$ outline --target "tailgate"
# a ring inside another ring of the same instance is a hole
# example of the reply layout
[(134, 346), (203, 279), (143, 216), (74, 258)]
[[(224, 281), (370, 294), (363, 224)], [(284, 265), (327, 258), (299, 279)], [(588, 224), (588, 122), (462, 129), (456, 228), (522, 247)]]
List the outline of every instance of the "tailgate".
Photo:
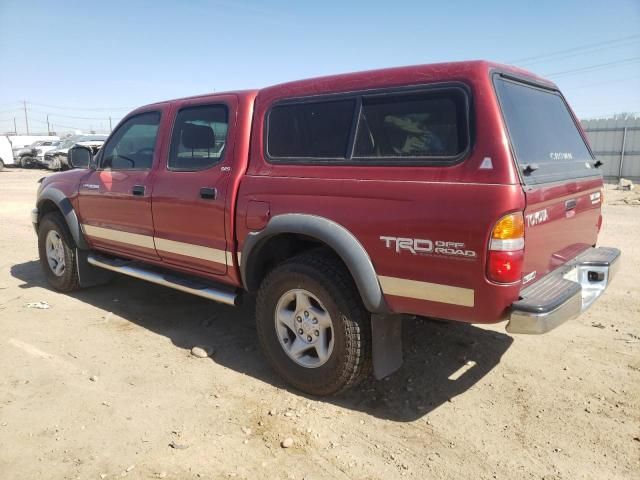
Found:
[(524, 213), (525, 227), (525, 252), (523, 268), (523, 285), (543, 276), (547, 273), (562, 265), (596, 243), (600, 222), (601, 180), (582, 180), (544, 187), (531, 187), (525, 188), (527, 206)]
[(525, 252), (523, 268), (523, 284), (530, 283), (575, 257), (589, 247), (595, 245), (601, 221), (602, 177), (577, 123), (561, 94), (556, 90), (515, 80), (504, 76), (498, 76), (493, 80), (514, 156), (520, 172), (526, 199), (526, 208), (524, 212), (525, 230)]

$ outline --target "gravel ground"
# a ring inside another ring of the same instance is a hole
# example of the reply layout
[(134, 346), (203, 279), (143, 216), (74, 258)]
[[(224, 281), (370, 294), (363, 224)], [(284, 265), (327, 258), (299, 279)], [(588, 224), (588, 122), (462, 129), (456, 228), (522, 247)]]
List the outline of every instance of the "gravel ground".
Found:
[[(201, 478), (346, 479), (434, 478), (451, 479), (637, 479), (640, 471), (640, 211), (640, 193), (607, 189), (604, 227), (599, 241), (623, 249), (623, 266), (609, 291), (587, 313), (544, 336), (508, 336), (502, 324), (486, 327), (416, 320), (405, 324), (405, 367), (383, 382), (371, 380), (338, 398), (314, 399), (289, 390), (265, 364), (258, 347), (250, 306), (234, 309), (123, 276), (109, 285), (64, 296), (48, 289), (37, 261), (36, 239), (29, 219), (40, 171), (8, 169), (0, 173), (0, 239), (4, 252), (0, 259), (0, 366), (0, 471), (3, 479)], [(199, 358), (190, 353), (196, 344), (212, 355)]]

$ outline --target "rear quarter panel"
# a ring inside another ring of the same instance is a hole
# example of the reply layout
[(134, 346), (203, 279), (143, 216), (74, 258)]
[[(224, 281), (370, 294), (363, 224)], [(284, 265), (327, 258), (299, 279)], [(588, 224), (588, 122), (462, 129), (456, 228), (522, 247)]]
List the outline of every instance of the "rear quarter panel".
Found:
[[(507, 308), (518, 296), (520, 285), (499, 286), (488, 282), (485, 275), (485, 259), (489, 233), (496, 220), (505, 213), (524, 209), (524, 195), (510, 157), (508, 142), (489, 80), (489, 67), (480, 61), (468, 66), (458, 64), (392, 70), (365, 76), (347, 75), (330, 78), (320, 82), (300, 82), (262, 90), (257, 97), (248, 172), (241, 182), (238, 203), (237, 237), (240, 250), (249, 230), (245, 219), (248, 206), (252, 200), (268, 203), (270, 217), (285, 213), (303, 213), (325, 217), (340, 224), (353, 233), (367, 251), (379, 277), (389, 277), (470, 290), (472, 302), (438, 301), (385, 293), (385, 299), (393, 311), (472, 322), (494, 322), (502, 319)], [(458, 164), (444, 167), (424, 166), (329, 166), (270, 164), (264, 159), (264, 117), (273, 103), (281, 99), (336, 92), (344, 92), (396, 86), (429, 84), (435, 82), (462, 82), (471, 89), (473, 146), (466, 159)], [(476, 257), (471, 259), (431, 254), (415, 254), (386, 247), (384, 236), (464, 243), (466, 249), (476, 252)], [(486, 157), (491, 159), (492, 169), (480, 168)]]

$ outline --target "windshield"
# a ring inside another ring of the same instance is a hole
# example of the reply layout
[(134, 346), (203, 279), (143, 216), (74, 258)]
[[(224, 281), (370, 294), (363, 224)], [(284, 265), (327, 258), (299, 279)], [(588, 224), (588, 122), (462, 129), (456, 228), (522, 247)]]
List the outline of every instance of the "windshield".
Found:
[(495, 82), (496, 91), (513, 148), (517, 163), (521, 169), (524, 184), (537, 184), (600, 175), (599, 171), (592, 167), (593, 158), (573, 119), (562, 96), (557, 92), (535, 87), (498, 77)]
[(78, 138), (77, 141), (78, 142), (100, 141), (105, 141), (107, 137), (106, 135), (85, 135)]
[(76, 140), (74, 139), (66, 139), (59, 144), (58, 148), (62, 149), (65, 148), (69, 148), (73, 146), (76, 142)]

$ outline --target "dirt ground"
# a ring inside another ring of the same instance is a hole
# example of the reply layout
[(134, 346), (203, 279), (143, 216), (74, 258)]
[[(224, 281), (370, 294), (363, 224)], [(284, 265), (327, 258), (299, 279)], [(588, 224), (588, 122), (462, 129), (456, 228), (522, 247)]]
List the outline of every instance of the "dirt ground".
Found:
[[(109, 285), (66, 295), (51, 291), (45, 282), (37, 260), (36, 240), (29, 217), (41, 171), (8, 169), (0, 173), (0, 361), (0, 478), (5, 479), (199, 478), (340, 479), (530, 479), (640, 479), (640, 207), (630, 200), (640, 197), (640, 191), (625, 193), (608, 188), (601, 243), (623, 249), (623, 265), (611, 288), (587, 313), (544, 336), (508, 336), (502, 324), (486, 327), (415, 320), (405, 324), (405, 367), (384, 381), (371, 380), (338, 398), (312, 399), (287, 388), (265, 363), (258, 347), (251, 306), (235, 309), (123, 276)], [(201, 359), (189, 354), (194, 344), (214, 347), (214, 357)], [(32, 302), (47, 302), (49, 309), (29, 308)], [(294, 446), (284, 450), (279, 443), (290, 436)]]

